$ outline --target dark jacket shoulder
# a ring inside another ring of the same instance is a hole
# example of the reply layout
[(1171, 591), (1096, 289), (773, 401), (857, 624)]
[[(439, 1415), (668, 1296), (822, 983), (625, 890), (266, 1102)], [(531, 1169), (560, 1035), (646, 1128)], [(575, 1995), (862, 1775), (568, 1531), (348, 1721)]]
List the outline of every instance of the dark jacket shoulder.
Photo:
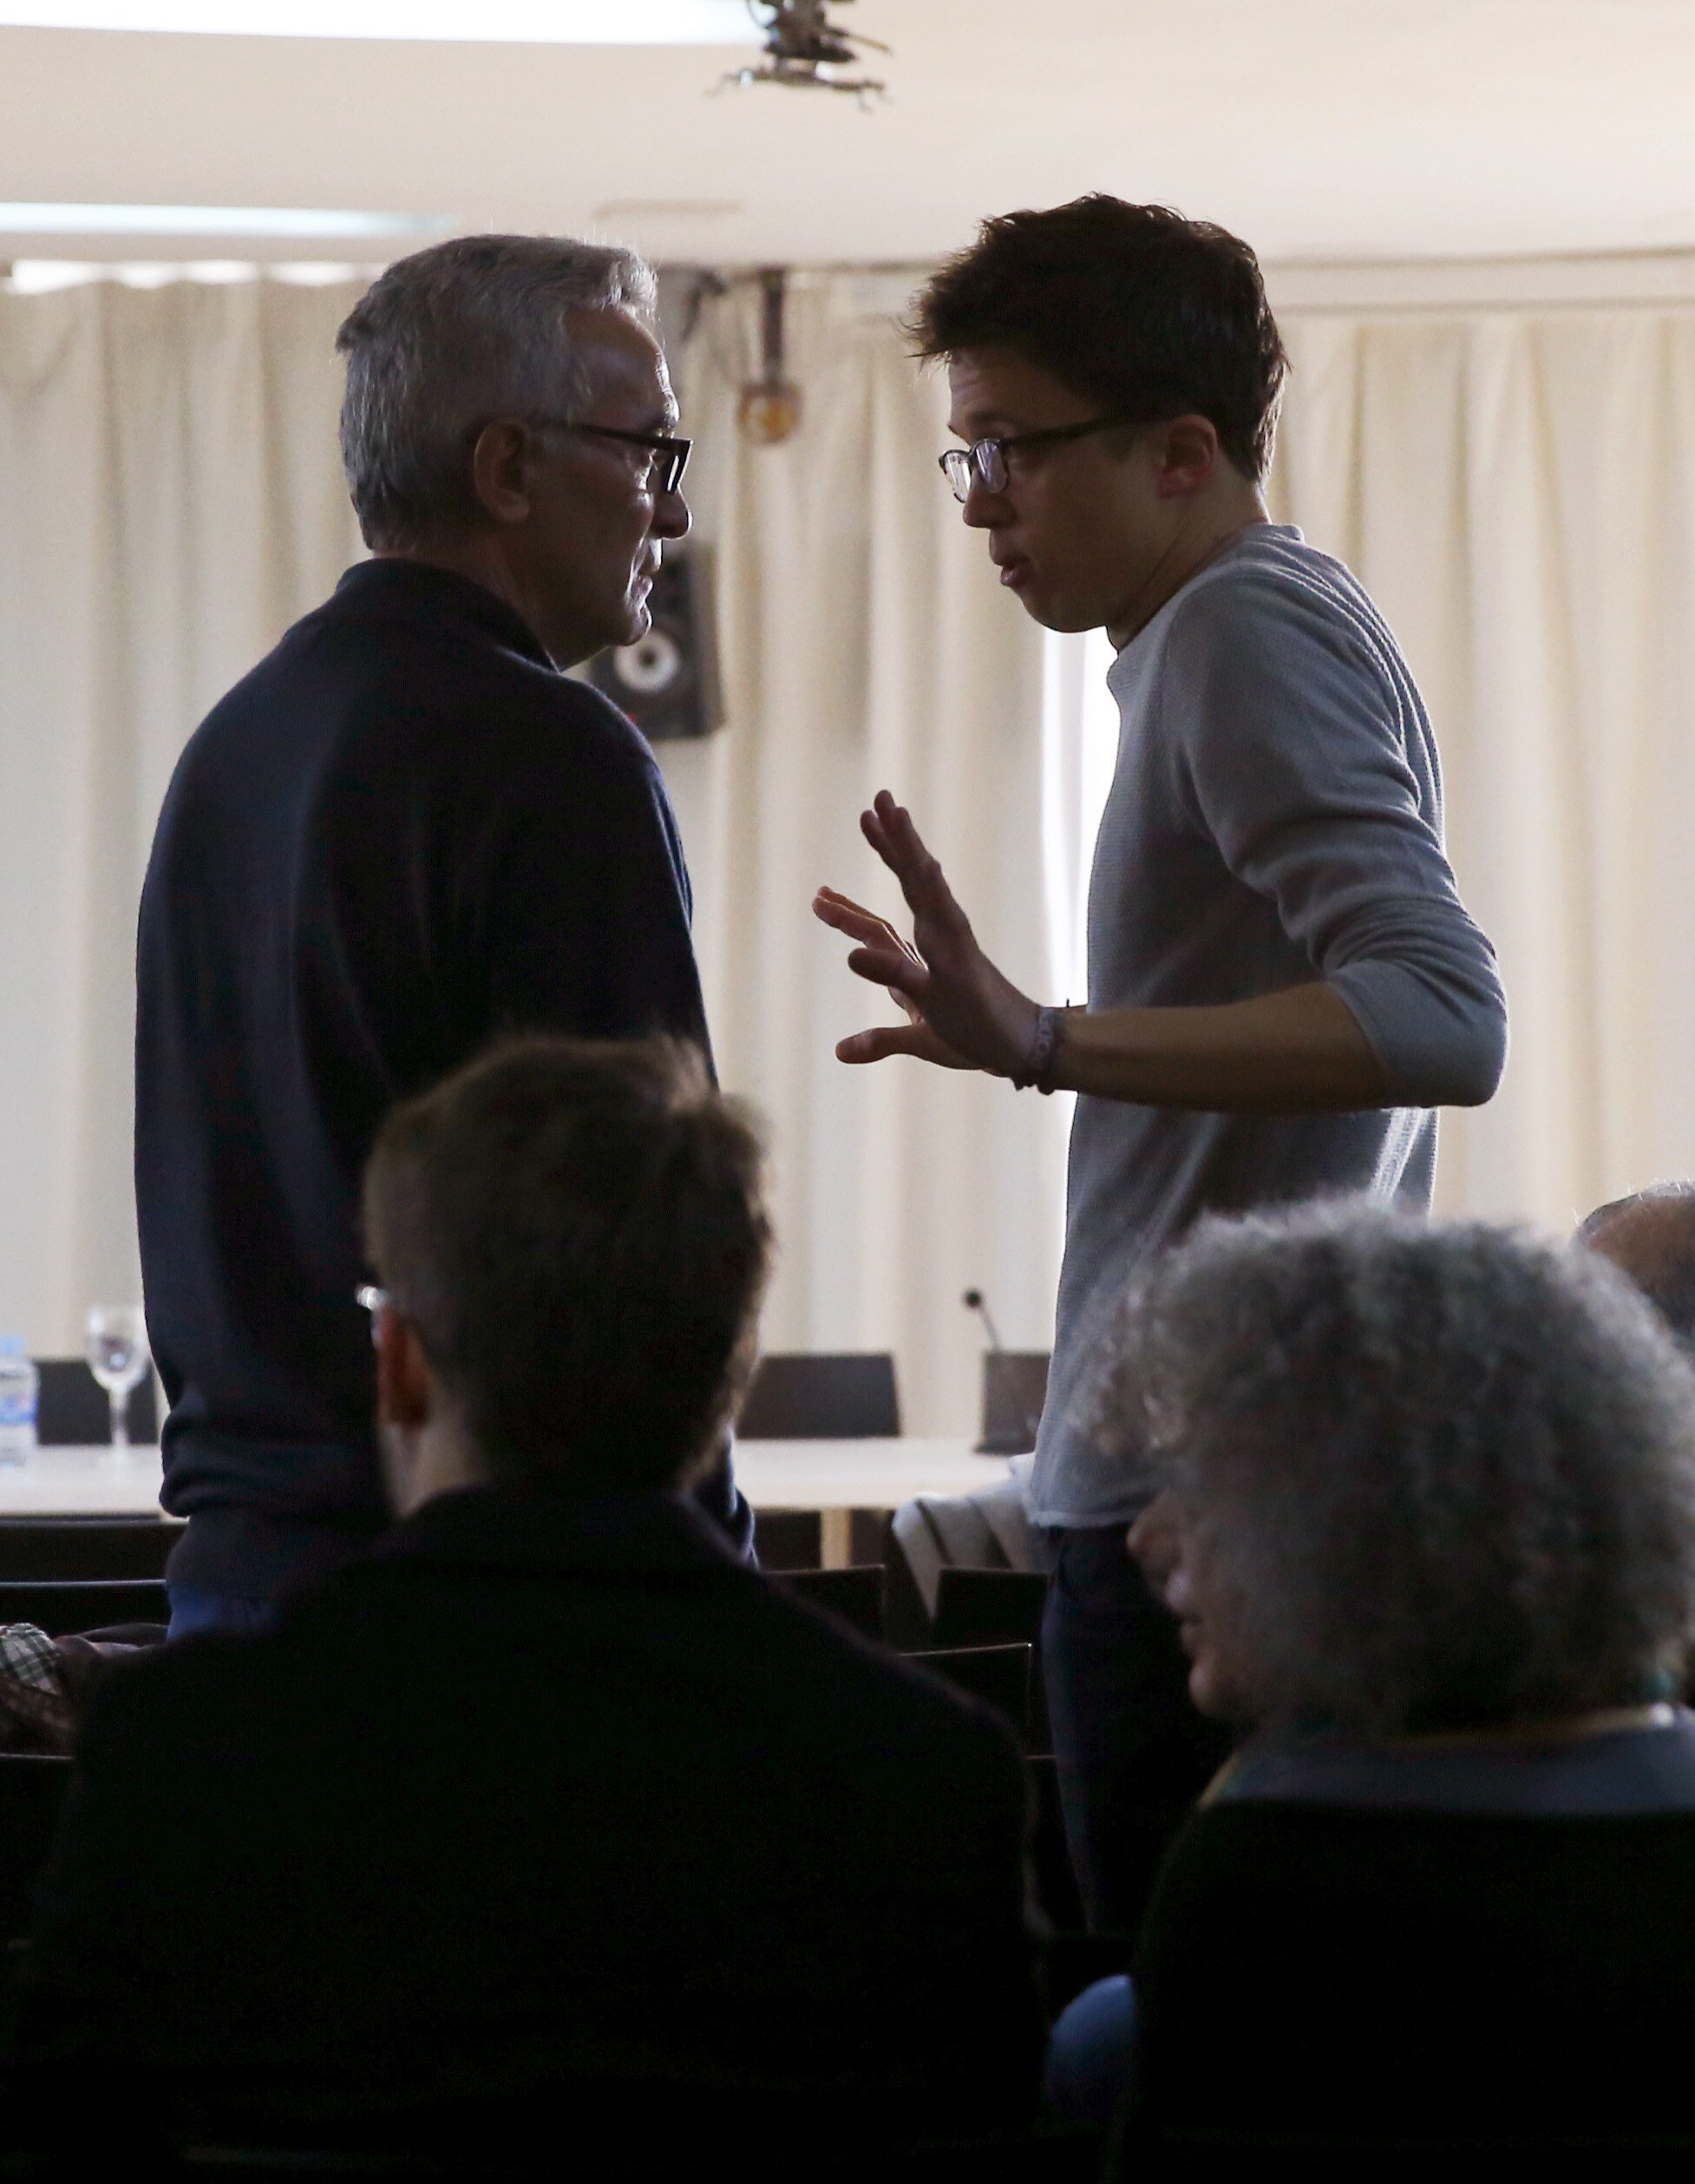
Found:
[(1485, 2114), (1502, 2129), (1695, 2123), (1679, 2061), (1695, 2000), (1695, 1815), (1685, 1811), (1615, 1815), (1478, 1814), (1243, 1800), (1197, 1812), (1175, 1840), (1155, 1887), (1136, 1956), (1135, 2106), (1142, 2116), (1217, 2128), (1378, 2132), (1400, 2117), (1427, 2131), (1469, 2128)]
[(829, 2096), (944, 2131), (1022, 2122), (1033, 2105), (1041, 2036), (1024, 1918), (1024, 1799), (1018, 1759), (998, 1723), (736, 1564), (681, 1500), (553, 1506), (483, 1489), (433, 1502), (372, 1555), (295, 1599), (272, 1635), (186, 1641), (108, 1683), (88, 1714), (68, 1822), (44, 1889), (26, 2018), (36, 2053), (225, 2070), (263, 2055), (268, 2084), (306, 2087), (320, 2105), (351, 2114), (381, 2087), (396, 2104), (436, 2099), (455, 2073), (468, 2091), (612, 2076)]

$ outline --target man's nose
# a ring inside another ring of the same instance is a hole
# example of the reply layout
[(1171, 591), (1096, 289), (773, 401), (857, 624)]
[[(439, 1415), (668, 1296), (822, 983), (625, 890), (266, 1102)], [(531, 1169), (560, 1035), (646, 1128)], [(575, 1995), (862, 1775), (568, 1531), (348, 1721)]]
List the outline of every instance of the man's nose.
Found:
[(679, 540), (688, 535), (692, 521), (691, 511), (680, 491), (674, 491), (656, 495), (654, 515), (651, 528), (651, 535), (664, 540)]
[(1011, 512), (1005, 492), (993, 492), (982, 483), (973, 469), (971, 483), (961, 508), (962, 519), (969, 528), (986, 529), (1009, 520)]

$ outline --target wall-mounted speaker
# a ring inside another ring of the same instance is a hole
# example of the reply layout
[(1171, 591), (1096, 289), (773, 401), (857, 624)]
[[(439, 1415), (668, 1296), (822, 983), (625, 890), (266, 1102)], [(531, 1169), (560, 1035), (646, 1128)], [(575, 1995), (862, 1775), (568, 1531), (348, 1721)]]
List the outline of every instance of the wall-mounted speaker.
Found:
[(605, 650), (589, 662), (583, 672), (653, 741), (704, 738), (722, 724), (723, 713), (716, 653), (711, 554), (699, 547), (679, 549), (668, 545), (649, 600), (651, 626), (647, 634), (632, 646)]

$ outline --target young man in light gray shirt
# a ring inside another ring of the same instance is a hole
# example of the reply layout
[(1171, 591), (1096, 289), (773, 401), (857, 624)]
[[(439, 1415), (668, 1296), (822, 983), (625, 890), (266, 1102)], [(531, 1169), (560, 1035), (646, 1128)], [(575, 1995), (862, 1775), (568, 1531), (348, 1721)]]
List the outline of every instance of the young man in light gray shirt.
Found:
[(1122, 716), (1118, 761), (1094, 856), (1087, 1009), (1045, 1007), (1018, 991), (985, 956), (908, 814), (885, 792), (862, 821), (868, 842), (898, 876), (915, 921), (913, 942), (843, 895), (821, 889), (816, 914), (855, 942), (849, 967), (902, 1000), (910, 1021), (844, 1040), (841, 1059), (860, 1064), (900, 1053), (1077, 1093), (1053, 1370), (1036, 1460), (1032, 1510), (1056, 1551), (1044, 1654), (1072, 1853), (1094, 1924), (1133, 1927), (1165, 1838), (1221, 1754), (1216, 1735), (1190, 1708), (1179, 1634), (1127, 1558), (1123, 1532), (1139, 1508), (1136, 1480), (1094, 1446), (1088, 1421), (1094, 1329), (1146, 1259), (1205, 1215), (1350, 1190), (1429, 1205), (1438, 1106), (1487, 1101), (1505, 1058), (1505, 1006), (1491, 948), (1462, 905), (1444, 851), (1437, 752), (1417, 690), (1389, 629), (1347, 569), (1268, 518), (1262, 494), (1286, 362), (1251, 250), (1231, 235), (1166, 211), (1102, 197), (991, 221), (918, 299), (918, 350), (947, 363), (958, 447), (941, 458), (968, 525), (985, 530), (1003, 583), (1050, 629), (1105, 628), (1119, 653), (1109, 679)]

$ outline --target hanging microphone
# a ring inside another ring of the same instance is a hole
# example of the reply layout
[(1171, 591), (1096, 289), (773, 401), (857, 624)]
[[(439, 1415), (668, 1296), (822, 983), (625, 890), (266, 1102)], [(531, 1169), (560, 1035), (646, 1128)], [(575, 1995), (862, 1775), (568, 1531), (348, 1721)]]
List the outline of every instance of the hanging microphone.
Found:
[(974, 1287), (965, 1290), (961, 1302), (966, 1308), (977, 1314), (981, 1319), (986, 1333), (991, 1352), (998, 1354), (1004, 1348), (982, 1290)]

